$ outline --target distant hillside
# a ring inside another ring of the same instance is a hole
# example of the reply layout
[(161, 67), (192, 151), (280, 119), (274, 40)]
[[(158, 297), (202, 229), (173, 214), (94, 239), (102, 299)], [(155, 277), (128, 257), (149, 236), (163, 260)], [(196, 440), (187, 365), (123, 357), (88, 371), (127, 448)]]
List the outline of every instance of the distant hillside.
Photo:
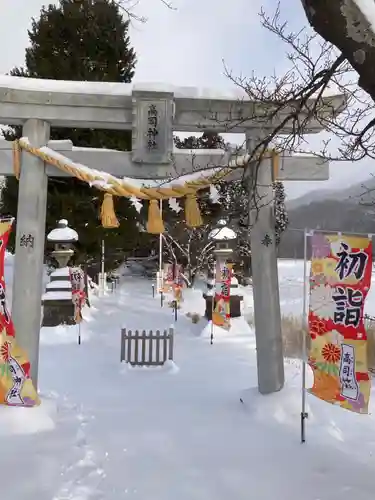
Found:
[(351, 187), (340, 190), (315, 190), (293, 200), (287, 201), (287, 205), (291, 210), (302, 205), (307, 205), (313, 202), (318, 202), (328, 200), (333, 200), (346, 201), (350, 203), (371, 202), (375, 202), (375, 177), (370, 177), (369, 179), (355, 184)]
[(339, 196), (341, 197), (341, 191), (327, 190), (313, 190), (300, 197), (287, 201), (287, 206), (289, 210), (294, 209), (302, 205), (307, 205), (310, 203), (324, 200), (329, 199), (335, 199), (340, 192)]
[[(303, 258), (303, 228), (348, 232), (371, 233), (375, 234), (375, 178), (371, 178), (366, 184), (366, 188), (374, 191), (362, 196), (364, 192), (363, 182), (345, 190), (337, 191), (323, 191), (316, 193), (310, 193), (305, 196), (287, 203), (289, 219), (289, 227), (282, 237), (279, 253), (280, 257)], [(364, 206), (363, 203), (373, 203), (374, 206)]]

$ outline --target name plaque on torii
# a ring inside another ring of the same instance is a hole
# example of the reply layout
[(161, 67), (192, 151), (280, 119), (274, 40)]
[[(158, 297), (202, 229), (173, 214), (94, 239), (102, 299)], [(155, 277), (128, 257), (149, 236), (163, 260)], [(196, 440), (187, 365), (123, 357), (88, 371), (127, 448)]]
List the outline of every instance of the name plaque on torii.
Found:
[(148, 92), (134, 91), (132, 95), (133, 113), (132, 140), (132, 162), (153, 165), (168, 164), (172, 162), (173, 144), (173, 128), (172, 128), (174, 104), (174, 97), (173, 93), (167, 92), (159, 92), (151, 96)]

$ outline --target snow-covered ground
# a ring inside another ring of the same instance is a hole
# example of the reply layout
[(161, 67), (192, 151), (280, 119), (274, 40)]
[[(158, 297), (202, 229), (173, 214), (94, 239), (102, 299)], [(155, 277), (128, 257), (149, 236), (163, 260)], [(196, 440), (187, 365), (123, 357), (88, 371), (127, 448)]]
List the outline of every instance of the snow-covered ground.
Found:
[[(42, 330), (40, 357), (40, 388), (43, 402), (41, 407), (28, 409), (0, 407), (0, 462), (2, 495), (7, 500), (229, 500), (275, 500), (369, 500), (374, 493), (375, 440), (373, 415), (358, 415), (330, 405), (308, 395), (307, 443), (300, 445), (301, 378), (299, 361), (286, 360), (286, 388), (278, 394), (262, 397), (256, 392), (256, 363), (254, 334), (242, 320), (235, 320), (232, 332), (218, 335), (212, 346), (207, 336), (198, 334), (205, 328), (204, 319), (195, 325), (185, 316), (186, 312), (202, 312), (204, 307), (200, 291), (188, 291), (176, 326), (175, 345), (175, 365), (162, 369), (129, 369), (120, 363), (120, 328), (166, 328), (173, 322), (172, 311), (166, 307), (161, 309), (158, 298), (152, 298), (150, 281), (127, 277), (115, 293), (102, 299), (95, 298), (82, 327), (83, 345), (77, 345), (77, 326)], [(295, 261), (283, 261), (279, 264), (282, 309), (285, 314), (302, 312), (303, 264)], [(368, 313), (375, 312), (374, 289), (367, 302)], [(251, 295), (246, 293), (245, 310), (251, 310)], [(8, 260), (7, 273), (12, 271)]]

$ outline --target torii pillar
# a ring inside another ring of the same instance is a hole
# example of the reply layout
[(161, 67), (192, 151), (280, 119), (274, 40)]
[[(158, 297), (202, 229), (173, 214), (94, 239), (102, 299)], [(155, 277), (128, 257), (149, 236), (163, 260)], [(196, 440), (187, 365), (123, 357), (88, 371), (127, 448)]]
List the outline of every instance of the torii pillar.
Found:
[[(249, 217), (252, 263), (252, 273), (255, 329), (257, 357), (258, 387), (260, 394), (268, 394), (280, 391), (284, 385), (284, 363), (278, 276), (273, 199), (271, 162), (268, 158), (258, 164), (250, 165), (248, 175), (250, 196), (249, 201)], [(258, 140), (256, 136), (246, 135), (247, 150), (251, 153)]]
[[(270, 158), (265, 158), (259, 163), (255, 160), (248, 168), (247, 176), (250, 190), (249, 211), (250, 235), (252, 256), (254, 316), (257, 357), (258, 385), (259, 393), (268, 394), (280, 391), (284, 384), (284, 363), (278, 276), (276, 245), (274, 204), (272, 184), (273, 180), (290, 181), (308, 181), (317, 180), (321, 181), (329, 179), (329, 162), (320, 160), (313, 156), (289, 156), (280, 157), (281, 166), (278, 172), (272, 172), (272, 162)], [(250, 154), (262, 138), (266, 135), (267, 131), (250, 132), (246, 134), (247, 149)]]
[[(27, 152), (22, 151), (18, 196), (17, 221), (13, 286), (12, 316), (15, 328), (17, 343), (27, 352), (31, 366), (31, 377), (36, 390), (38, 386), (39, 334), (41, 323), (41, 297), (43, 289), (43, 273), (48, 177), (47, 178), (44, 162), (37, 157)], [(31, 145), (37, 147), (45, 146), (48, 142), (50, 135), (50, 127), (47, 122), (37, 119), (28, 119), (23, 126), (23, 136), (28, 138)]]

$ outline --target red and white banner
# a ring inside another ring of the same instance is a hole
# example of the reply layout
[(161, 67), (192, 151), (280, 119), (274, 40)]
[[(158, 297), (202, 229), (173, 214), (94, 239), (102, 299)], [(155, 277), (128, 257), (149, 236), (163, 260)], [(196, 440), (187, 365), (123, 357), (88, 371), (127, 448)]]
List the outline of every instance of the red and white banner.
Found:
[(40, 401), (31, 379), (30, 374), (31, 367), (27, 353), (16, 344), (16, 334), (11, 316), (6, 304), (6, 290), (4, 274), (4, 267), (5, 253), (13, 221), (14, 220), (0, 220), (0, 359), (2, 368), (0, 378), (0, 404), (11, 406), (36, 406), (40, 404)]
[(213, 324), (227, 330), (230, 330), (230, 289), (232, 274), (232, 264), (228, 264), (223, 262), (217, 261), (216, 266), (215, 293), (214, 310), (212, 316)]
[(371, 286), (373, 249), (371, 236), (360, 236), (350, 234), (315, 232), (311, 238), (312, 248), (310, 283), (310, 299), (308, 320), (311, 339), (308, 363), (313, 372), (314, 378), (313, 387), (307, 391), (325, 401), (357, 413), (368, 413), (368, 407), (371, 390), (371, 378), (368, 371), (368, 357), (367, 334), (364, 319), (365, 302)]
[(72, 301), (74, 305), (75, 311), (74, 317), (77, 324), (82, 321), (82, 310), (86, 302), (85, 282), (85, 278), (84, 271), (78, 267), (69, 268), (69, 272), (72, 290)]
[(183, 275), (183, 267), (181, 264), (169, 263), (165, 263), (163, 272), (164, 280), (163, 289), (164, 293), (172, 292), (173, 296), (175, 300), (181, 301), (182, 297), (182, 289), (184, 284)]
[(173, 294), (174, 300), (178, 301), (177, 302), (177, 303), (178, 308), (180, 304), (183, 300), (183, 297), (182, 292), (184, 283), (183, 274), (183, 266), (179, 264), (175, 264), (174, 267), (174, 273)]
[(166, 293), (170, 291), (173, 285), (174, 281), (174, 267), (173, 263), (164, 263), (163, 268), (163, 291)]

